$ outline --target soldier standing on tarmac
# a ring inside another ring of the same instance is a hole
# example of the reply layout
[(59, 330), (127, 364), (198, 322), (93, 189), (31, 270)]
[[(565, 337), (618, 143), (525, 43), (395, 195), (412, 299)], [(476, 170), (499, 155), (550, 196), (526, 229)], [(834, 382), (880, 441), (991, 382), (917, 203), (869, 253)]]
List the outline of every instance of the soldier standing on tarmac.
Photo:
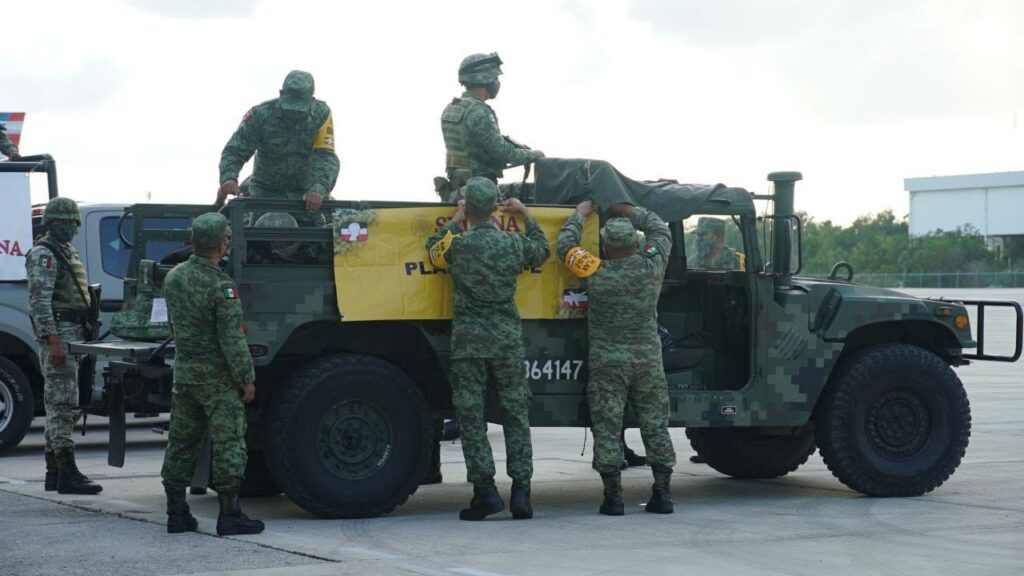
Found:
[[(238, 176), (242, 167), (252, 156), (256, 155), (250, 186), (250, 195), (255, 198), (303, 198), (307, 212), (316, 213), (334, 187), (339, 171), (339, 161), (335, 151), (334, 127), (330, 108), (325, 102), (314, 99), (314, 78), (307, 72), (294, 70), (287, 75), (278, 98), (260, 104), (252, 108), (244, 115), (241, 123), (223, 149), (220, 161), (220, 185), (216, 204), (222, 204), (227, 196), (239, 194)], [(322, 219), (316, 219), (317, 224), (322, 224)]]
[(234, 281), (216, 265), (228, 251), (231, 232), (225, 217), (217, 213), (207, 213), (195, 218), (191, 227), (191, 239), (196, 253), (168, 273), (165, 284), (168, 312), (175, 340), (176, 359), (174, 369), (172, 405), (168, 442), (161, 473), (167, 499), (168, 533), (196, 531), (198, 525), (185, 500), (185, 488), (189, 484), (200, 446), (208, 429), (212, 438), (213, 458), (213, 487), (218, 493), (220, 508), (217, 524), (217, 535), (256, 534), (264, 530), (264, 522), (250, 519), (241, 512), (238, 499), (247, 459), (245, 436), (246, 423), (244, 405), (255, 398), (254, 366), (242, 328), (242, 308)]
[(46, 464), (45, 491), (57, 490), (61, 494), (98, 494), (103, 488), (82, 474), (76, 465), (72, 435), (78, 401), (79, 358), (67, 352), (67, 344), (85, 341), (85, 330), (92, 304), (85, 268), (71, 243), (82, 222), (77, 204), (69, 198), (58, 197), (49, 201), (44, 210), (42, 221), (49, 228), (29, 252), (26, 259), (31, 318), (40, 346), (40, 366), (44, 379), (44, 400), (46, 416), (44, 439)]
[(453, 99), (444, 109), (441, 119), (441, 126), (446, 148), (446, 165), (447, 183), (444, 178), (435, 178), (435, 187), (443, 202), (454, 202), (460, 199), (460, 190), (470, 177), (477, 176), (486, 178), (496, 183), (506, 166), (512, 164), (523, 164), (544, 157), (543, 152), (526, 148), (501, 134), (495, 112), (485, 102), (496, 97), (500, 88), (501, 60), (497, 53), (469, 55), (460, 63), (458, 77), (465, 90), (461, 96)]
[[(608, 209), (611, 215), (601, 232), (604, 248), (603, 261), (580, 247), (584, 220), (595, 208), (589, 199), (581, 204), (560, 230), (557, 247), (559, 256), (576, 276), (586, 279), (588, 295), (589, 365), (590, 374), (588, 392), (594, 441), (593, 467), (600, 473), (604, 486), (604, 499), (599, 510), (603, 515), (624, 515), (620, 466), (623, 459), (623, 444), (620, 438), (625, 404), (628, 398), (638, 416), (640, 429), (654, 477), (652, 492), (645, 511), (665, 514), (674, 512), (669, 483), (676, 456), (668, 430), (669, 403), (656, 318), (656, 308), (671, 246), (671, 234), (667, 225), (654, 213), (628, 204), (615, 204)], [(637, 228), (645, 233), (645, 246), (640, 250)]]
[[(523, 372), (524, 351), (519, 313), (514, 300), (518, 277), (525, 268), (538, 266), (549, 257), (549, 247), (541, 228), (518, 199), (510, 199), (500, 208), (524, 220), (526, 237), (500, 231), (489, 219), (496, 207), (497, 187), (486, 178), (472, 177), (464, 188), (466, 197), (451, 220), (429, 238), (426, 245), (434, 266), (448, 269), (454, 283), (454, 298), (451, 347), (452, 359), (451, 375), (453, 402), (461, 428), (462, 444), (469, 479), (474, 485), (474, 495), (469, 507), (460, 512), (461, 520), (481, 520), (504, 509), (504, 502), (495, 487), (493, 454), (487, 438), (484, 403), (488, 381), (496, 388), (504, 432), (507, 455), (507, 473), (513, 480), (509, 508), (514, 519), (532, 518), (533, 512), (530, 502), (530, 483), (533, 471), (531, 438), (528, 419), (531, 393)], [(466, 220), (470, 228), (468, 232), (461, 231)]]

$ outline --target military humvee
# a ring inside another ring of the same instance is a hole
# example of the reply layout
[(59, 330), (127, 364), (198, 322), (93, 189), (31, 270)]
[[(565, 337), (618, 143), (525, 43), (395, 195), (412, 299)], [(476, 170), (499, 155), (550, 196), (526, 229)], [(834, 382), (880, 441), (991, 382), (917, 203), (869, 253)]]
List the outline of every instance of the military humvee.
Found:
[[(767, 196), (720, 186), (702, 196), (683, 196), (686, 218), (670, 218), (675, 242), (659, 305), (672, 426), (683, 427), (694, 449), (714, 470), (738, 478), (774, 478), (793, 472), (818, 448), (832, 473), (851, 489), (874, 496), (914, 496), (934, 490), (956, 470), (967, 447), (971, 426), (970, 406), (962, 383), (951, 368), (976, 360), (1016, 361), (1021, 354), (1021, 308), (1014, 302), (928, 300), (852, 283), (853, 267), (839, 264), (828, 279), (800, 278), (800, 223), (792, 207), (798, 172), (770, 173), (774, 191)], [(336, 214), (333, 228), (263, 228), (245, 225), (255, 213), (301, 211), (298, 201), (237, 199), (223, 208), (234, 230), (227, 271), (239, 284), (251, 353), (257, 366), (257, 400), (249, 409), (249, 492), (284, 493), (307, 511), (323, 517), (368, 517), (390, 512), (413, 494), (427, 469), (433, 443), (432, 418), (452, 414), (448, 376), (451, 280), (430, 264), (423, 242), (454, 211), (451, 205), (382, 202), (360, 203), (333, 201), (324, 205)], [(518, 294), (526, 346), (525, 372), (534, 394), (530, 422), (535, 426), (588, 426), (586, 296), (555, 256), (540, 269), (524, 271)], [(93, 410), (111, 416), (111, 464), (124, 462), (124, 412), (169, 411), (173, 343), (126, 340), (85, 344), (78, 349), (114, 357), (105, 377), (104, 394)], [(146, 297), (156, 295), (168, 266), (143, 260), (147, 242), (183, 241), (189, 232), (134, 226), (130, 242), (134, 247), (125, 303), (160, 325), (159, 310)], [(700, 215), (722, 219), (730, 226), (745, 260), (742, 270), (699, 268), (687, 250), (690, 223)], [(997, 357), (984, 352), (984, 312), (992, 306), (1013, 306), (1017, 317), (1016, 351)], [(127, 210), (137, 224), (156, 216), (195, 217), (209, 206), (137, 205)], [(253, 256), (273, 243), (303, 245), (329, 257), (274, 261)], [(551, 242), (571, 207), (534, 208)], [(774, 213), (758, 216), (754, 203), (760, 198), (774, 203)], [(596, 216), (591, 217), (585, 235), (596, 253)], [(977, 307), (978, 333), (973, 335), (965, 306)], [(488, 420), (500, 424), (500, 414), (489, 401)], [(498, 224), (513, 231), (521, 224), (500, 219)], [(672, 196), (658, 195), (659, 206), (671, 206)]]

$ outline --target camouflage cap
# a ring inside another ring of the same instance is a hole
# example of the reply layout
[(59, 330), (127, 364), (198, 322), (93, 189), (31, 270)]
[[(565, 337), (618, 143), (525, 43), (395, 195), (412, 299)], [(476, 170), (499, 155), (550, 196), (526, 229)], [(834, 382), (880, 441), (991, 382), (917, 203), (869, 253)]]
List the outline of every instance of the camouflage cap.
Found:
[(606, 246), (619, 248), (633, 246), (637, 245), (637, 233), (635, 228), (629, 219), (622, 217), (616, 217), (608, 220), (601, 230), (601, 236)]
[(80, 212), (76, 202), (70, 198), (64, 197), (57, 197), (50, 200), (44, 209), (42, 220), (44, 224), (51, 221), (58, 220), (72, 220), (80, 223), (81, 219)]
[(304, 111), (309, 111), (313, 103), (314, 85), (314, 81), (313, 77), (310, 73), (298, 70), (292, 70), (286, 77), (280, 92), (280, 101), (281, 105), (285, 110)]
[(222, 239), (231, 235), (231, 230), (226, 217), (219, 213), (213, 212), (209, 212), (196, 217), (193, 221), (191, 227), (191, 235), (193, 246), (199, 250), (204, 250), (216, 247)]
[(717, 218), (703, 217), (699, 218), (696, 230), (697, 233), (714, 233), (716, 232), (725, 233), (725, 221)]
[(495, 206), (497, 197), (497, 188), (496, 184), (487, 178), (479, 177), (472, 177), (468, 181), (464, 188), (464, 195), (467, 208), (475, 212), (481, 212), (493, 210)]

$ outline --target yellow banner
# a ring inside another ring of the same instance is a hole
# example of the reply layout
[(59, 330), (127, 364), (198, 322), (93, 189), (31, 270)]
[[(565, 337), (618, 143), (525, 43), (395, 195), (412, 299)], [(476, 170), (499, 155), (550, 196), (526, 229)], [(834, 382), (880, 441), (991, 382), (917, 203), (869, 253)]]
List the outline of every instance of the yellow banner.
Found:
[[(446, 271), (434, 268), (425, 245), (427, 239), (454, 214), (452, 206), (437, 207), (397, 208), (339, 211), (334, 218), (334, 271), (338, 306), (344, 321), (450, 319), (452, 315), (452, 282)], [(524, 271), (519, 277), (516, 300), (522, 319), (548, 319), (581, 316), (580, 293), (582, 283), (558, 260), (555, 245), (559, 229), (573, 212), (573, 208), (530, 207), (530, 212), (542, 228), (551, 248), (551, 256), (538, 268)], [(526, 233), (522, 219), (496, 211), (491, 220), (501, 229), (509, 233)], [(597, 216), (590, 216), (584, 228), (583, 247), (595, 254), (599, 253)]]

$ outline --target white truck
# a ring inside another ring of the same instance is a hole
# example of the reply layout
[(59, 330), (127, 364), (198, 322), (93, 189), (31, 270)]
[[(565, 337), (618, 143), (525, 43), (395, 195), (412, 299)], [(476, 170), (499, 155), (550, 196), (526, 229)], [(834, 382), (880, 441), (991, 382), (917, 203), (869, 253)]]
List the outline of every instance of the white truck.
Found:
[[(40, 223), (44, 204), (33, 204), (28, 184), (38, 184), (45, 174), (49, 199), (58, 195), (55, 160), (48, 155), (21, 157), (18, 161), (0, 162), (0, 198), (3, 202), (0, 212), (0, 261), (7, 260), (6, 274), (0, 277), (0, 455), (13, 450), (24, 438), (34, 417), (43, 414), (43, 380), (39, 368), (38, 345), (33, 333), (28, 308), (28, 289), (24, 274), (24, 256), (31, 247), (32, 238), (42, 233)], [(132, 228), (131, 216), (123, 218), (125, 205), (79, 203), (83, 224), (73, 242), (86, 268), (90, 283), (102, 285), (101, 313), (104, 323), (101, 333), (109, 326), (110, 316), (121, 308), (124, 278), (132, 251), (120, 240), (122, 233), (130, 237)], [(185, 218), (147, 219), (147, 228), (187, 228), (188, 222)], [(166, 242), (147, 249), (148, 256), (158, 260), (181, 243)], [(102, 372), (105, 362), (97, 365), (92, 398), (100, 398), (103, 388)], [(10, 237), (13, 230), (24, 229), (30, 219), (32, 233), (29, 239)], [(47, 199), (40, 193), (36, 201)], [(19, 258), (22, 274), (17, 273)]]

